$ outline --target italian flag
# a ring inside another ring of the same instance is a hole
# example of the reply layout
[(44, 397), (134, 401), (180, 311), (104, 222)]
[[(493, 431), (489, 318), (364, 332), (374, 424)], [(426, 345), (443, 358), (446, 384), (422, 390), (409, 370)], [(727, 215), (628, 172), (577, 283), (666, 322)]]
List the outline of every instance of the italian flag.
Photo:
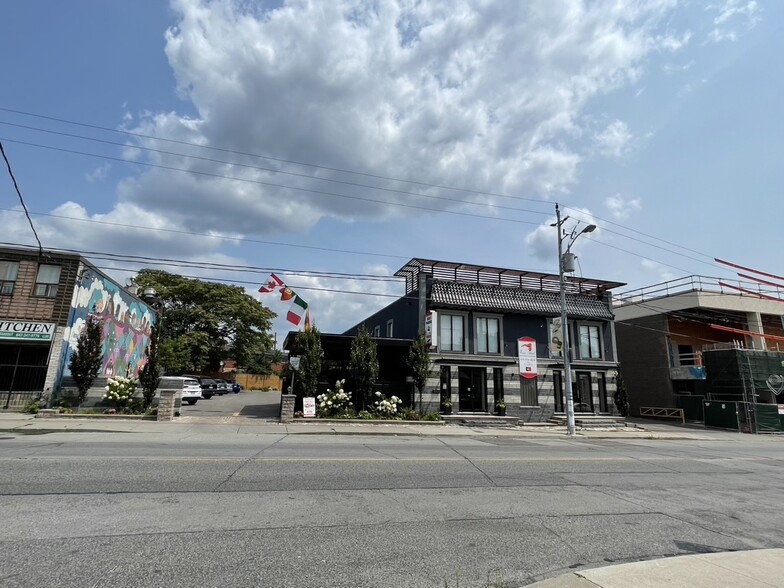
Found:
[(292, 305), (289, 310), (287, 316), (287, 320), (298, 327), (308, 311), (308, 304), (297, 295), (295, 295)]

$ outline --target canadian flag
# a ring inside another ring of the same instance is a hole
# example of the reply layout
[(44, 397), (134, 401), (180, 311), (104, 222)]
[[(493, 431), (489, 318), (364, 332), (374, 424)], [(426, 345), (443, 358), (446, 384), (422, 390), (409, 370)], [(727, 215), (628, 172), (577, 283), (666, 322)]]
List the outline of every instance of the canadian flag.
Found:
[(278, 288), (286, 286), (284, 283), (276, 274), (272, 273), (266, 282), (259, 289), (259, 293), (270, 293), (275, 292)]

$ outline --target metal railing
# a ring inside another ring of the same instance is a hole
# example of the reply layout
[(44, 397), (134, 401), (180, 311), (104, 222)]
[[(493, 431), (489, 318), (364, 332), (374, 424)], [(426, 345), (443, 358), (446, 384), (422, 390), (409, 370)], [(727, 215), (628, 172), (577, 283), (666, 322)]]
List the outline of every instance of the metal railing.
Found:
[[(659, 283), (637, 289), (620, 292), (614, 295), (614, 306), (618, 307), (631, 304), (637, 304), (669, 296), (691, 292), (710, 292), (722, 294), (730, 294), (738, 296), (751, 296), (756, 298), (755, 293), (762, 296), (779, 298), (784, 302), (784, 288), (752, 282), (726, 279), (715, 277), (694, 275), (686, 277)], [(741, 290), (751, 291), (745, 293)]]
[(642, 417), (646, 416), (656, 418), (675, 418), (680, 419), (682, 423), (685, 423), (685, 416), (683, 408), (670, 408), (648, 407), (640, 407), (640, 416)]

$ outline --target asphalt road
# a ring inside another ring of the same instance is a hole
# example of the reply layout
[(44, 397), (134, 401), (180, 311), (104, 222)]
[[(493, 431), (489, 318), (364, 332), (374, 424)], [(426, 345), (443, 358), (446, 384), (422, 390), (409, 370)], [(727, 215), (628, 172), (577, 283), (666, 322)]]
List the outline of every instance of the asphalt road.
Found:
[(514, 587), (574, 569), (669, 555), (767, 547), (784, 547), (784, 440), (742, 436), (726, 441), (516, 439), (509, 438), (282, 435), (171, 435), (61, 433), (33, 436), (0, 435), (0, 586), (35, 586), (253, 586)]
[(277, 421), (280, 413), (280, 392), (244, 391), (236, 394), (231, 393), (220, 396), (216, 395), (209, 399), (200, 399), (193, 405), (183, 404), (180, 409), (182, 416), (213, 417), (230, 417), (236, 415), (251, 418)]

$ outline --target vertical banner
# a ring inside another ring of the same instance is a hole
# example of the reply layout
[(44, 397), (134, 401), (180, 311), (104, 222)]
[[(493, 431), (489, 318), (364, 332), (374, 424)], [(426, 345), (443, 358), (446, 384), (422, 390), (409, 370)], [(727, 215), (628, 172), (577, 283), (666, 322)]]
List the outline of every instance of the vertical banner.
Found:
[(521, 377), (529, 379), (536, 378), (538, 374), (537, 367), (536, 340), (530, 337), (522, 337), (518, 339), (518, 348), (519, 370)]
[(431, 310), (426, 313), (425, 320), (425, 329), (426, 341), (430, 350), (437, 350), (438, 346), (438, 329), (437, 312)]
[(563, 335), (561, 319), (559, 316), (551, 319), (549, 323), (549, 352), (550, 357), (562, 357), (563, 341)]

